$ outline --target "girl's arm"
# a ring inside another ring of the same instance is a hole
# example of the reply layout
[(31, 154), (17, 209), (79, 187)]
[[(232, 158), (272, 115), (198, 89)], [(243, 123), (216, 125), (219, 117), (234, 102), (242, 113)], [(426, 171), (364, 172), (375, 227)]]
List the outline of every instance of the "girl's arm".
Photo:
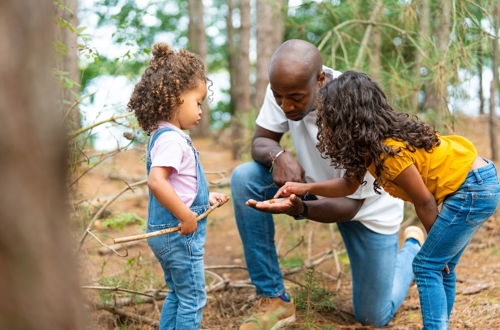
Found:
[(412, 201), (415, 207), (416, 212), (427, 232), (429, 232), (437, 217), (438, 212), (436, 200), (425, 184), (420, 174), (414, 165), (410, 165), (397, 176), (393, 181), (398, 186), (405, 191)]
[(196, 218), (197, 214), (191, 211), (182, 201), (172, 186), (168, 181), (168, 178), (171, 173), (171, 168), (167, 167), (152, 167), (148, 179), (148, 186), (156, 199), (176, 217), (181, 221), (181, 227), (180, 234), (184, 235), (192, 233), (196, 230), (197, 226)]
[(353, 194), (357, 190), (360, 185), (361, 184), (354, 179), (344, 177), (325, 181), (313, 183), (306, 183), (288, 182), (279, 189), (274, 198), (281, 196), (290, 196), (291, 194), (302, 195), (307, 193), (327, 197), (344, 197)]

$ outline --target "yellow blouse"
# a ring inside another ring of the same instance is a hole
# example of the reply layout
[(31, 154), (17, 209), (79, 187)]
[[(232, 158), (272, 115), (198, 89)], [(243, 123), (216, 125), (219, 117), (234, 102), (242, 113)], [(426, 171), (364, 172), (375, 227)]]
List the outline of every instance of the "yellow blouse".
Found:
[[(438, 136), (441, 143), (429, 152), (422, 148), (418, 148), (412, 153), (406, 146), (404, 142), (398, 141), (391, 138), (385, 140), (384, 144), (391, 147), (395, 150), (400, 150), (395, 156), (387, 158), (384, 163), (384, 169), (381, 175), (381, 185), (385, 191), (393, 196), (407, 201), (411, 201), (407, 193), (392, 182), (401, 172), (411, 165), (415, 165), (428, 189), (439, 203), (449, 194), (457, 190), (465, 180), (470, 170), (471, 165), (477, 156), (477, 151), (473, 144), (465, 138), (460, 136)], [(368, 171), (375, 177), (375, 167), (373, 163), (368, 167)]]

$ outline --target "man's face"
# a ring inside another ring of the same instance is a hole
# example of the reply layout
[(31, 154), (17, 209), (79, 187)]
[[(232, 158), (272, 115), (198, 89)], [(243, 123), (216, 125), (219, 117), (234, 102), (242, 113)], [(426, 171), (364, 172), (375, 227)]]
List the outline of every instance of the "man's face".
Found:
[(307, 78), (293, 77), (275, 74), (270, 76), (271, 89), (277, 103), (289, 120), (299, 121), (314, 109), (316, 97), (320, 86), (320, 82), (323, 78), (323, 74), (322, 72), (318, 78), (317, 74)]

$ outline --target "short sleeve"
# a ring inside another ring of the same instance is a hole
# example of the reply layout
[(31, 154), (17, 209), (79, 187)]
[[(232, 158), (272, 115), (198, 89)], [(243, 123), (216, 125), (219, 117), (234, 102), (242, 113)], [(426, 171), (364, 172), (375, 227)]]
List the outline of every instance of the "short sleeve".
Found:
[(178, 133), (174, 132), (167, 132), (158, 137), (151, 150), (151, 167), (171, 167), (178, 173), (180, 169), (183, 155), (183, 147), (181, 141), (178, 140)]
[(275, 132), (280, 133), (286, 133), (289, 129), (288, 120), (283, 112), (276, 102), (271, 90), (270, 85), (268, 84), (262, 107), (256, 120), (256, 124), (265, 129)]
[(382, 174), (383, 177), (388, 180), (393, 181), (407, 168), (411, 165), (415, 163), (415, 160), (412, 152), (410, 152), (407, 148), (401, 147), (399, 152), (394, 156), (387, 157), (384, 162), (384, 170)]

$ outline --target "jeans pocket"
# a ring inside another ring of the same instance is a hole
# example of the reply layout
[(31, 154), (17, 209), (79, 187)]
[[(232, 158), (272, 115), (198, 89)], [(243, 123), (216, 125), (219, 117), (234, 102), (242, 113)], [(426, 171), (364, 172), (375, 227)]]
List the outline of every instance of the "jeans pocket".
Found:
[(493, 193), (484, 192), (480, 193), (472, 193), (471, 196), (472, 200), (470, 209), (466, 219), (467, 223), (475, 226), (483, 224), (495, 211), (498, 205), (500, 197), (500, 193)]
[[(161, 256), (170, 250), (170, 244), (169, 237), (170, 233), (148, 238), (147, 240), (148, 244), (155, 255), (157, 257)], [(170, 228), (169, 224), (160, 226), (158, 225), (152, 226), (148, 225), (148, 232), (160, 230)]]

